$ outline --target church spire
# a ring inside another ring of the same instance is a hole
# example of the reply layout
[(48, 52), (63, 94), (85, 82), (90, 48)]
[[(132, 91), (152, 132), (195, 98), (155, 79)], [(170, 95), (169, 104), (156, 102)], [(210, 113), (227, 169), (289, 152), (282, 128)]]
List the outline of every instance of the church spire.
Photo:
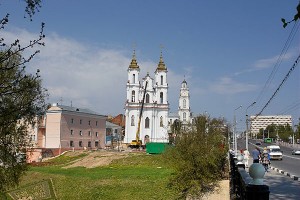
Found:
[(130, 65), (129, 64), (129, 69), (138, 69), (139, 67), (137, 64), (136, 56), (135, 51), (134, 49), (132, 59)]
[(167, 70), (167, 69), (163, 60), (162, 52), (161, 50), (160, 59), (158, 66), (156, 70), (159, 71)]

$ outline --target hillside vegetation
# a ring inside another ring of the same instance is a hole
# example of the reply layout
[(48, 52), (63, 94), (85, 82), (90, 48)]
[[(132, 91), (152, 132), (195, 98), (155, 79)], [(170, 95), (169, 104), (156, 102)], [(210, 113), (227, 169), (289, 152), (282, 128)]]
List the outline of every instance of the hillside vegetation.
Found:
[[(148, 155), (144, 153), (136, 153), (104, 152), (87, 152), (75, 153), (71, 152), (47, 162), (40, 166), (32, 166), (27, 173), (22, 179), (20, 186), (26, 185), (46, 179), (51, 178), (53, 182), (55, 192), (58, 199), (134, 199), (176, 199), (178, 196), (174, 191), (167, 187), (172, 170), (163, 159), (162, 155)], [(82, 167), (75, 166), (79, 163), (83, 164), (86, 162), (95, 162), (100, 165), (92, 168)], [(92, 155), (94, 161), (90, 160)]]

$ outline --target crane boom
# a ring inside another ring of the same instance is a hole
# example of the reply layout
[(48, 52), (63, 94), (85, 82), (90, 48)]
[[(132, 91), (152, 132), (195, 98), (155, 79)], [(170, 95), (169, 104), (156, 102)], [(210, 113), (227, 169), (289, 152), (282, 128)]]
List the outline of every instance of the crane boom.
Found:
[(143, 110), (145, 97), (146, 95), (146, 90), (148, 82), (146, 80), (146, 82), (143, 95), (142, 103), (140, 111), (139, 119), (138, 124), (136, 135), (136, 141), (138, 142), (140, 139), (140, 126)]
[(132, 140), (131, 144), (130, 142), (130, 147), (133, 148), (133, 147), (138, 148), (142, 146), (142, 141), (140, 139), (140, 128), (141, 120), (143, 112), (145, 98), (146, 94), (146, 91), (148, 83), (146, 80), (143, 96), (142, 103), (140, 110), (140, 113), (138, 122), (138, 126), (137, 128), (135, 140)]

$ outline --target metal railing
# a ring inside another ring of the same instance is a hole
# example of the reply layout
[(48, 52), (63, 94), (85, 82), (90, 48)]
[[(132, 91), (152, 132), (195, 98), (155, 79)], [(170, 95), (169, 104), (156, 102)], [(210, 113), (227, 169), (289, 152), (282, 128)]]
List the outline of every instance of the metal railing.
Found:
[(269, 196), (270, 192), (269, 190), (269, 186), (262, 184), (264, 185), (251, 184), (253, 183), (253, 179), (245, 169), (245, 165), (240, 163), (239, 164), (236, 158), (235, 159), (233, 154), (229, 153), (230, 165), (230, 199), (235, 200), (269, 200)]

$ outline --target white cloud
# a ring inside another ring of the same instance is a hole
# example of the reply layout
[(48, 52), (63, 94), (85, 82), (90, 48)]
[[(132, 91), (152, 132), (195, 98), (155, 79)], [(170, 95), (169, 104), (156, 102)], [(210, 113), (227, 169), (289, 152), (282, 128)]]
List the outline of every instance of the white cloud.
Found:
[(257, 90), (256, 89), (259, 87), (257, 85), (251, 84), (247, 84), (234, 81), (232, 78), (228, 77), (222, 77), (215, 83), (210, 86), (210, 90), (218, 94), (231, 94), (229, 95), (240, 93)]
[[(275, 65), (278, 61), (279, 55), (277, 55), (270, 58), (258, 59), (260, 60), (255, 61), (252, 67), (251, 68), (247, 68), (241, 71), (237, 72), (236, 72), (232, 75), (237, 76), (238, 76), (243, 74), (255, 72), (261, 70), (267, 69), (275, 66)], [(290, 52), (285, 54), (281, 59), (281, 61), (283, 61), (290, 60), (293, 56), (297, 54), (297, 50), (295, 49), (294, 49)], [(280, 64), (282, 63), (277, 63)]]
[[(258, 60), (254, 63), (254, 67), (257, 69), (262, 69), (269, 68), (274, 66), (278, 60), (280, 56), (279, 55), (269, 58), (262, 59)], [(288, 60), (293, 56), (293, 53), (286, 53), (285, 55), (281, 57), (281, 61)]]
[[(53, 33), (45, 37), (45, 47), (40, 47), (41, 53), (36, 56), (28, 65), (29, 72), (35, 73), (36, 69), (40, 69), (40, 73), (45, 88), (48, 89), (50, 95), (49, 99), (49, 103), (59, 102), (62, 100), (64, 105), (71, 105), (85, 108), (89, 108), (102, 114), (114, 114), (123, 113), (124, 105), (126, 98), (127, 69), (131, 60), (131, 56), (125, 56), (131, 54), (127, 51), (122, 49), (106, 49), (89, 46), (88, 44), (83, 44), (73, 40), (59, 36), (58, 34)], [(168, 81), (171, 86), (169, 92), (169, 98), (175, 108), (178, 103), (179, 90), (183, 77), (176, 74), (168, 69)], [(5, 32), (4, 34), (7, 41), (12, 41), (17, 38), (23, 41), (28, 41), (37, 37), (37, 36), (25, 30), (20, 29), (16, 29), (12, 32)], [(141, 69), (140, 80), (149, 72), (150, 76), (154, 78), (154, 72), (157, 66), (158, 60), (154, 62), (150, 60), (144, 61), (139, 59), (137, 54), (137, 60)]]

